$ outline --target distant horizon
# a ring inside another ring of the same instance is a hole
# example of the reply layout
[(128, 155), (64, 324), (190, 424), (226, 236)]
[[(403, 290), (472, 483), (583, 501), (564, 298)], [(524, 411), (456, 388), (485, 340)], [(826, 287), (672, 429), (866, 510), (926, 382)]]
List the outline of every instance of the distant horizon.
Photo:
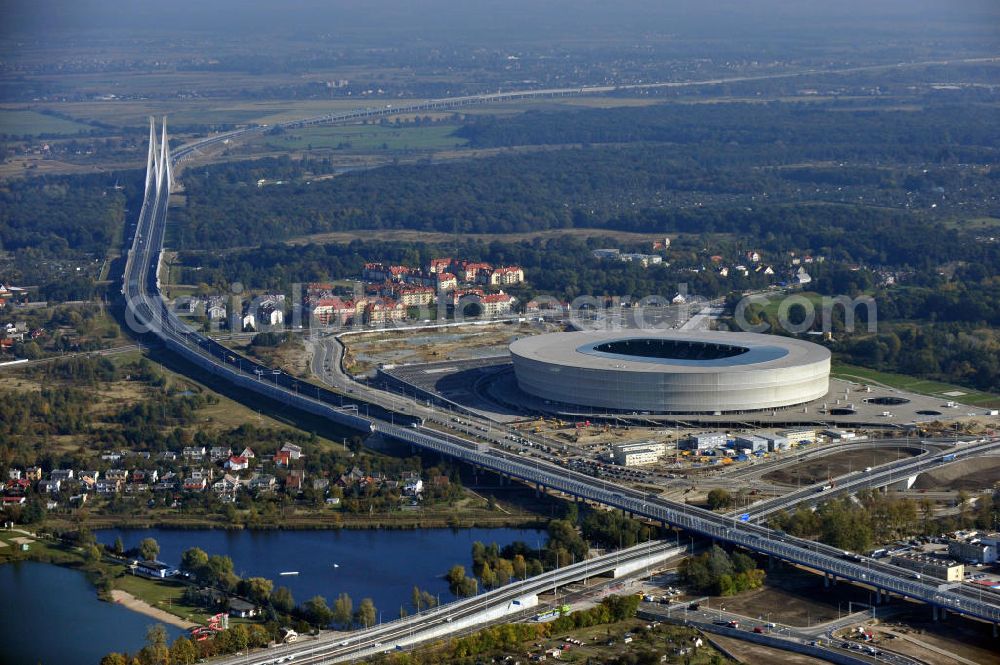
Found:
[(933, 0), (864, 2), (856, 0), (831, 4), (816, 1), (758, 0), (750, 3), (725, 0), (707, 6), (694, 0), (625, 0), (612, 6), (596, 0), (552, 0), (539, 4), (527, 0), (459, 2), (452, 0), (370, 0), (290, 0), (279, 7), (270, 2), (235, 0), (157, 2), (153, 0), (133, 0), (125, 6), (114, 0), (83, 0), (69, 4), (58, 0), (5, 0), (0, 7), (4, 20), (0, 32), (2, 38), (62, 32), (102, 30), (146, 31), (155, 28), (162, 33), (187, 32), (265, 34), (283, 37), (347, 36), (353, 33), (366, 33), (370, 36), (409, 35), (414, 38), (462, 42), (473, 40), (512, 43), (574, 31), (590, 37), (635, 32), (637, 44), (650, 34), (706, 39), (734, 38), (756, 40), (783, 35), (794, 37), (805, 32), (820, 38), (833, 38), (839, 31), (887, 33), (925, 28), (929, 34), (946, 30), (946, 25), (989, 34), (1000, 44), (1000, 5), (984, 0), (966, 0), (944, 4)]

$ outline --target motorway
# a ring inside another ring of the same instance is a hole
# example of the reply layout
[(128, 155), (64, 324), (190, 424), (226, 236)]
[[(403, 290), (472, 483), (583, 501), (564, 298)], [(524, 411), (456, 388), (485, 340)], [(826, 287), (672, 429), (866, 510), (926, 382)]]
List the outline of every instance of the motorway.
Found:
[(835, 478), (828, 484), (799, 489), (779, 497), (754, 503), (745, 512), (749, 513), (750, 519), (759, 520), (779, 510), (785, 510), (801, 503), (812, 504), (839, 496), (890, 485), (902, 481), (943, 464), (1000, 449), (1000, 440), (995, 439), (986, 443), (974, 444), (967, 444), (933, 453), (926, 453), (915, 458), (897, 460), (874, 468), (870, 471), (857, 471)]
[[(698, 508), (629, 489), (538, 459), (528, 460), (493, 445), (424, 427), (422, 413), (434, 411), (417, 403), (356, 383), (358, 395), (348, 396), (308, 383), (244, 358), (180, 322), (160, 295), (157, 271), (164, 238), (171, 183), (167, 163), (184, 159), (199, 148), (232, 138), (250, 129), (210, 137), (182, 147), (171, 157), (164, 149), (161, 165), (154, 165), (152, 155), (146, 170), (155, 172), (156, 187), (147, 187), (123, 277), (127, 324), (135, 332), (149, 332), (164, 341), (168, 348), (193, 363), (238, 386), (346, 426), (379, 433), (390, 438), (458, 459), (543, 488), (618, 509), (718, 541), (728, 543), (842, 578), (996, 624), (1000, 622), (1000, 604), (968, 587), (938, 588), (937, 584), (914, 578), (911, 572), (873, 559), (845, 559), (842, 551)], [(857, 479), (838, 483), (836, 492), (855, 490), (894, 475), (898, 479), (940, 462), (940, 458), (898, 461)], [(1000, 438), (985, 443), (969, 445), (952, 453), (964, 457), (1000, 449)], [(792, 506), (804, 497), (782, 498), (773, 508)], [(409, 413), (402, 413), (403, 401), (409, 402)]]
[[(697, 603), (683, 602), (667, 606), (645, 603), (641, 604), (639, 614), (644, 619), (674, 622), (697, 627), (704, 631), (739, 638), (752, 638), (754, 629), (761, 629), (759, 640), (771, 642), (775, 647), (802, 652), (825, 659), (835, 654), (845, 659), (851, 659), (859, 663), (880, 662), (892, 665), (919, 665), (922, 661), (900, 654), (883, 650), (857, 642), (834, 638), (832, 633), (843, 628), (870, 620), (873, 614), (867, 611), (854, 613), (824, 625), (818, 630), (798, 629), (725, 611), (724, 606), (710, 608), (703, 602)], [(738, 622), (738, 628), (729, 627), (729, 622)], [(878, 612), (879, 617), (884, 618), (888, 613)], [(822, 639), (817, 639), (817, 631), (822, 633)]]
[(499, 615), (492, 620), (503, 618), (523, 618), (537, 607), (537, 595), (554, 591), (559, 587), (608, 573), (626, 565), (639, 563), (651, 557), (668, 558), (683, 550), (663, 541), (653, 541), (564, 567), (539, 576), (516, 582), (482, 594), (436, 607), (417, 614), (355, 632), (349, 635), (327, 633), (314, 640), (270, 649), (254, 654), (247, 654), (217, 661), (227, 665), (264, 665), (291, 654), (295, 654), (295, 662), (310, 664), (336, 662), (401, 649), (407, 645), (460, 630), (481, 615), (493, 610)]

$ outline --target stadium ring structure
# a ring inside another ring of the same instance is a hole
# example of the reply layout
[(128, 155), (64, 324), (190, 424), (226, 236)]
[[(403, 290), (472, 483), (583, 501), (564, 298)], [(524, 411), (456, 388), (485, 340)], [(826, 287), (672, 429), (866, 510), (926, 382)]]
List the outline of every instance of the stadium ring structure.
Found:
[(797, 339), (753, 333), (620, 330), (614, 331), (553, 333), (522, 338), (509, 345), (519, 390), (548, 402), (602, 410), (628, 412), (713, 414), (755, 411), (798, 405), (824, 397), (829, 391), (830, 352), (822, 346)]

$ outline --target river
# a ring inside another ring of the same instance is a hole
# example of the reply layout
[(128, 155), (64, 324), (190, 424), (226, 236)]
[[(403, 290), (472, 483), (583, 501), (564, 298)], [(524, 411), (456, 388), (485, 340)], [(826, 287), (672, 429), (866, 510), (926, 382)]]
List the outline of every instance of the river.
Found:
[[(209, 553), (231, 556), (238, 576), (262, 576), (290, 589), (297, 604), (321, 594), (331, 604), (342, 591), (350, 595), (356, 609), (362, 598), (371, 597), (386, 622), (397, 617), (401, 605), (408, 607), (414, 584), (447, 602), (453, 599), (442, 576), (455, 563), (471, 566), (471, 544), (477, 540), (502, 546), (521, 539), (533, 547), (545, 541), (544, 531), (514, 529), (320, 530), (237, 531), (148, 529), (96, 531), (98, 541), (110, 546), (119, 535), (127, 548), (136, 546), (145, 537), (155, 538), (161, 547), (160, 559), (176, 566), (184, 549), (197, 546)], [(0, 566), (0, 594), (3, 610), (0, 614), (0, 665), (54, 665), (62, 663), (93, 664), (109, 651), (137, 650), (143, 644), (145, 628), (156, 621), (99, 599), (82, 573), (49, 565), (28, 562)], [(181, 633), (178, 629), (168, 628), (172, 637)], [(284, 577), (280, 572), (298, 572)]]

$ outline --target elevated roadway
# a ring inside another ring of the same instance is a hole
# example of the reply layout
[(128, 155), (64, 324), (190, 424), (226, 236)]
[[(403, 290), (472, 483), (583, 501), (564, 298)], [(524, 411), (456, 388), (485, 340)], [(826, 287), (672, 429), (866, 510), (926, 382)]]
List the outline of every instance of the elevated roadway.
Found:
[[(530, 461), (481, 441), (477, 442), (422, 427), (422, 417), (399, 412), (382, 404), (387, 396), (365, 386), (362, 395), (350, 397), (310, 384), (242, 357), (187, 326), (176, 317), (161, 297), (158, 280), (159, 255), (162, 249), (170, 194), (172, 159), (181, 160), (195, 150), (239, 133), (222, 134), (184, 146), (171, 159), (164, 129), (159, 162), (155, 158), (153, 131), (147, 170), (147, 188), (123, 277), (127, 324), (136, 332), (150, 333), (163, 341), (167, 348), (197, 366), (239, 387), (346, 426), (368, 431), (447, 456), (572, 497), (612, 507), (721, 542), (732, 544), (841, 578), (873, 586), (876, 590), (922, 601), (953, 612), (997, 624), (1000, 620), (1000, 606), (965, 588), (945, 588), (914, 578), (909, 571), (874, 560), (845, 560), (840, 550), (772, 531), (767, 528), (625, 488), (537, 459)], [(1000, 440), (964, 447), (963, 456), (995, 450)], [(911, 473), (914, 467), (893, 464), (885, 473)], [(347, 652), (357, 654), (360, 647), (355, 643)], [(320, 659), (306, 662), (329, 662), (329, 653)]]
[(619, 577), (654, 566), (685, 551), (669, 543), (653, 541), (574, 564), (465, 599), (453, 602), (404, 618), (352, 633), (348, 636), (328, 633), (315, 640), (217, 661), (233, 665), (264, 665), (291, 654), (295, 656), (294, 662), (311, 664), (339, 662), (402, 649), (421, 642), (439, 638), (500, 620), (524, 619), (536, 610), (539, 595), (556, 591), (560, 587), (601, 575)]
[(793, 491), (782, 496), (753, 503), (746, 509), (732, 513), (748, 513), (750, 519), (759, 520), (779, 511), (789, 509), (803, 503), (813, 504), (840, 496), (902, 483), (910, 485), (917, 475), (945, 464), (998, 451), (1000, 447), (997, 439), (986, 443), (968, 444), (931, 453), (925, 453), (916, 458), (898, 460), (873, 468), (869, 471), (858, 471), (835, 478), (830, 483), (811, 486)]

